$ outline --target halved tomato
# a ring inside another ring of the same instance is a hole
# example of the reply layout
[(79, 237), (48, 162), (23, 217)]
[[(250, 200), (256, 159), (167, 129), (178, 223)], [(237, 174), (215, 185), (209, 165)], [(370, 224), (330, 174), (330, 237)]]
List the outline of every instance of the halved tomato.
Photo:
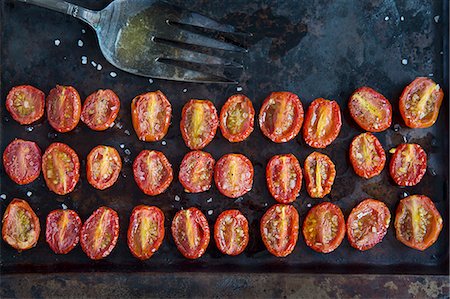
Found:
[(252, 188), (254, 172), (253, 166), (250, 160), (245, 156), (241, 154), (226, 154), (219, 159), (215, 166), (214, 177), (216, 185), (220, 192), (224, 195), (231, 198), (236, 198), (245, 194), (251, 190)]
[(72, 250), (78, 244), (82, 222), (78, 215), (75, 211), (67, 209), (57, 209), (59, 210), (54, 210), (49, 213), (46, 220), (46, 241), (52, 250), (57, 254), (66, 254)]
[(280, 143), (289, 141), (296, 137), (300, 130), (303, 123), (304, 112), (302, 104), (298, 96), (290, 92), (272, 92), (264, 101), (259, 114), (259, 125), (264, 135), (274, 142)]
[(90, 184), (94, 187), (100, 190), (103, 190), (112, 186), (117, 180), (119, 176), (121, 170), (122, 164), (121, 158), (118, 152), (115, 148), (108, 146), (100, 145), (93, 148), (90, 152), (87, 157), (87, 179)]
[(337, 102), (328, 100), (322, 98), (318, 98), (313, 101), (308, 108), (305, 119), (305, 122), (303, 128), (303, 137), (308, 145), (315, 148), (324, 148), (332, 143), (337, 137), (340, 131), (342, 125), (340, 108)]
[(380, 132), (385, 130), (390, 127), (392, 120), (392, 107), (389, 101), (381, 94), (369, 87), (361, 87), (354, 91), (350, 98), (348, 105), (351, 116), (360, 127), (369, 132)]
[(130, 218), (130, 222), (127, 235), (128, 246), (133, 256), (141, 260), (149, 259), (159, 248), (162, 243), (165, 234), (164, 221), (164, 214), (158, 207), (152, 206), (140, 205), (134, 208)]
[(57, 131), (62, 133), (71, 131), (76, 127), (80, 119), (81, 111), (81, 99), (76, 89), (70, 86), (63, 86), (57, 85), (55, 88), (51, 89), (46, 99), (47, 105), (47, 117), (50, 125)]
[(214, 237), (217, 248), (223, 253), (229, 255), (233, 256), (238, 255), (244, 251), (248, 244), (249, 239), (248, 226), (248, 222), (245, 216), (238, 210), (226, 210), (219, 215), (215, 223), (214, 230)]
[(418, 77), (403, 90), (399, 103), (401, 115), (406, 125), (411, 128), (427, 128), (433, 125), (437, 119), (444, 94), (442, 88), (431, 79), (423, 77)]
[(180, 124), (180, 129), (185, 143), (190, 149), (195, 150), (202, 149), (208, 145), (213, 139), (216, 133), (218, 122), (217, 110), (212, 102), (208, 100), (200, 100), (192, 99), (187, 103), (185, 104), (182, 110), (182, 116)]
[(210, 189), (213, 176), (215, 160), (210, 154), (202, 151), (191, 151), (185, 155), (180, 165), (179, 178), (180, 183), (182, 184), (186, 192), (195, 193), (206, 191)]
[(40, 90), (32, 86), (28, 85), (20, 85), (12, 88), (9, 92), (7, 96), (6, 103), (6, 108), (13, 118), (16, 121), (22, 125), (30, 124), (38, 120), (42, 117), (44, 113), (45, 101), (45, 94)]
[(56, 194), (63, 195), (67, 194), (73, 191), (79, 179), (79, 170), (80, 166), (79, 159), (75, 151), (67, 145), (62, 143), (52, 143), (46, 150), (42, 158), (42, 170), (47, 187)]
[(359, 250), (364, 251), (373, 248), (376, 244), (380, 243), (386, 234), (390, 223), (391, 215), (389, 209), (383, 202), (373, 199), (366, 199), (359, 204), (354, 208), (352, 210), (347, 220), (347, 235), (351, 246)]
[(395, 224), (396, 236), (398, 240), (407, 246), (422, 251), (433, 245), (437, 239), (442, 229), (443, 223), (442, 217), (429, 197), (422, 195), (411, 195), (401, 200), (397, 208), (395, 219)]
[(15, 139), (7, 146), (3, 154), (3, 163), (5, 171), (10, 178), (17, 184), (22, 185), (30, 183), (39, 177), (41, 169), (41, 151), (36, 142), (19, 139)]
[(378, 139), (371, 133), (367, 132), (368, 133), (363, 133), (355, 137), (351, 143), (349, 153), (350, 157), (350, 161), (356, 174), (362, 177), (367, 179), (371, 178), (380, 174), (383, 169), (385, 165), (386, 159), (386, 155), (382, 146)]
[(173, 174), (172, 167), (165, 155), (161, 152), (157, 151), (144, 150), (134, 159), (133, 168), (134, 178), (139, 187), (145, 194), (153, 196), (163, 193), (169, 186), (173, 178)]
[(255, 111), (252, 104), (251, 100), (243, 94), (237, 94), (228, 98), (221, 110), (220, 115), (220, 128), (223, 136), (230, 142), (240, 142), (244, 140), (253, 132)]
[(390, 174), (393, 179), (395, 183), (401, 186), (413, 186), (419, 183), (423, 177), (426, 171), (427, 167), (427, 154), (420, 145), (416, 144), (400, 144), (395, 150), (390, 162)]
[(302, 171), (299, 163), (296, 157), (291, 154), (287, 154), (283, 155), (277, 155), (272, 157), (266, 167), (266, 180), (268, 188), (272, 196), (280, 203), (290, 203), (294, 201), (299, 194), (302, 183)]
[(266, 211), (261, 219), (260, 226), (260, 231), (262, 238), (264, 244), (270, 253), (278, 257), (284, 257), (290, 254), (294, 249), (298, 239), (299, 227), (299, 216), (297, 211), (293, 205), (277, 204)]
[(210, 229), (205, 215), (197, 208), (192, 207), (185, 210), (178, 211), (173, 219), (171, 229), (173, 238), (178, 249), (183, 256), (189, 259), (197, 259), (203, 255), (209, 243), (210, 237)]
[(327, 155), (317, 152), (313, 152), (306, 158), (304, 163), (305, 179), (307, 190), (310, 197), (315, 198), (322, 198), (326, 195), (330, 193), (336, 174), (335, 165)]
[(119, 218), (117, 212), (110, 208), (103, 206), (94, 211), (84, 224), (80, 233), (80, 240), (81, 246), (86, 255), (93, 260), (98, 260), (108, 256), (114, 248), (117, 242), (119, 234)]
[(115, 92), (109, 89), (104, 90), (100, 89), (88, 96), (83, 105), (81, 116), (81, 120), (91, 129), (97, 131), (103, 131), (107, 129), (112, 126), (114, 122), (118, 115), (120, 107), (120, 101), (118, 97)]

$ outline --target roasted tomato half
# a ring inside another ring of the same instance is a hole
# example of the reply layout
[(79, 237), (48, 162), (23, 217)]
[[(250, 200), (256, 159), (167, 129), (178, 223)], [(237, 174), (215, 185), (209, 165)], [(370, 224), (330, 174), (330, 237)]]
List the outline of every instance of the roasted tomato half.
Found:
[(413, 186), (419, 183), (423, 177), (426, 171), (427, 167), (427, 154), (420, 145), (416, 144), (400, 144), (395, 150), (390, 162), (390, 173), (395, 183), (401, 186)]
[(64, 195), (73, 191), (79, 179), (79, 170), (80, 166), (79, 159), (75, 151), (67, 145), (62, 143), (52, 143), (46, 150), (42, 158), (42, 169), (45, 181), (49, 189), (59, 195)]
[(336, 173), (335, 166), (329, 157), (324, 154), (317, 152), (313, 152), (306, 158), (304, 164), (305, 180), (308, 193), (312, 198), (322, 198), (326, 195), (330, 193), (332, 185), (333, 185)]
[(134, 178), (139, 187), (145, 194), (153, 196), (163, 193), (169, 186), (173, 178), (173, 173), (171, 165), (163, 153), (158, 151), (142, 150), (134, 161), (133, 166)]
[(5, 171), (10, 178), (17, 184), (22, 185), (30, 183), (37, 179), (41, 170), (41, 150), (35, 142), (19, 139), (15, 139), (7, 146), (3, 154), (3, 163)]
[(47, 111), (47, 117), (50, 125), (57, 131), (63, 133), (73, 130), (77, 125), (80, 119), (81, 111), (81, 99), (76, 89), (70, 86), (63, 86), (57, 85), (55, 88), (51, 89), (46, 99)]
[(143, 260), (149, 259), (159, 248), (162, 243), (165, 234), (164, 221), (164, 213), (157, 207), (153, 206), (139, 205), (133, 209), (127, 234), (128, 246), (132, 254), (137, 258)]
[(81, 247), (88, 257), (94, 260), (98, 260), (108, 256), (114, 248), (117, 242), (119, 234), (119, 218), (117, 212), (108, 207), (101, 207), (94, 211), (86, 221), (81, 229), (80, 238)]
[(112, 186), (117, 180), (121, 170), (122, 165), (121, 158), (119, 154), (115, 148), (108, 146), (101, 145), (94, 147), (90, 152), (87, 157), (87, 179), (90, 184), (94, 187), (100, 190), (103, 190)]
[(390, 127), (392, 120), (392, 107), (389, 101), (381, 94), (369, 87), (361, 87), (354, 91), (350, 98), (348, 105), (351, 116), (360, 127), (369, 132), (380, 132), (385, 130)]
[(405, 88), (400, 98), (399, 107), (400, 105), (400, 112), (406, 125), (411, 128), (427, 128), (432, 126), (437, 119), (444, 94), (442, 88), (431, 79), (423, 77), (417, 78), (407, 86)]
[(120, 107), (120, 101), (117, 95), (111, 90), (102, 90), (100, 89), (88, 96), (83, 105), (81, 116), (81, 120), (91, 129), (97, 131), (103, 131), (114, 125), (114, 122), (118, 115)]
[(29, 249), (35, 246), (38, 240), (40, 232), (40, 224), (38, 218), (28, 203), (25, 200), (14, 198), (8, 206), (3, 217), (2, 236), (4, 241), (20, 252), (20, 251)]
[(299, 194), (302, 183), (302, 171), (299, 163), (296, 157), (291, 154), (287, 154), (283, 155), (277, 155), (271, 158), (266, 168), (266, 180), (268, 188), (272, 196), (280, 203), (290, 203), (294, 201)]
[(240, 142), (244, 140), (253, 132), (255, 112), (251, 100), (243, 94), (237, 94), (230, 97), (225, 103), (220, 113), (220, 128), (223, 136), (231, 142)]
[(180, 124), (180, 129), (185, 143), (190, 149), (195, 150), (203, 149), (205, 147), (214, 139), (218, 125), (218, 120), (217, 111), (213, 103), (208, 100), (198, 100), (192, 99), (187, 103), (185, 104), (182, 110), (182, 116)]
[(216, 185), (220, 192), (224, 195), (231, 198), (236, 198), (245, 194), (251, 190), (252, 188), (254, 172), (253, 166), (250, 160), (245, 156), (241, 154), (226, 154), (219, 159), (215, 166), (214, 177)]
[(179, 178), (180, 183), (182, 184), (186, 192), (197, 193), (209, 190), (211, 186), (214, 170), (215, 159), (208, 153), (201, 151), (191, 151), (185, 155), (180, 165)]
[(45, 94), (40, 90), (32, 86), (28, 85), (20, 85), (12, 88), (9, 92), (7, 96), (6, 103), (6, 108), (13, 118), (16, 121), (22, 125), (30, 124), (38, 120), (42, 117), (44, 113), (45, 101)]
[(185, 210), (178, 211), (173, 219), (171, 229), (173, 238), (178, 249), (182, 255), (189, 259), (197, 259), (203, 255), (209, 243), (210, 237), (210, 229), (205, 215), (197, 208), (192, 207)]
[(51, 249), (57, 254), (66, 254), (72, 250), (78, 243), (82, 224), (81, 220), (76, 212), (68, 209), (64, 210), (62, 209), (58, 209), (53, 211), (48, 214), (46, 221), (46, 240)]
[(431, 199), (423, 195), (412, 195), (401, 200), (397, 208), (395, 219), (395, 227), (397, 239), (407, 246), (422, 251), (433, 245), (437, 239), (443, 226), (443, 222), (442, 218)]
[(304, 112), (302, 104), (298, 96), (289, 92), (272, 92), (264, 101), (259, 114), (259, 123), (261, 130), (265, 136), (274, 142), (280, 143), (289, 141), (296, 137), (300, 130), (303, 123)]
[(245, 216), (238, 210), (226, 210), (220, 214), (215, 223), (214, 230), (214, 237), (217, 248), (223, 253), (229, 255), (233, 256), (238, 255), (243, 252), (248, 244), (249, 239), (248, 226), (248, 222)]
[(362, 133), (354, 138), (350, 146), (349, 154), (350, 156), (350, 161), (356, 174), (362, 177), (367, 179), (371, 178), (380, 174), (383, 169), (385, 165), (386, 159), (386, 155), (382, 146), (378, 139), (371, 133)]
[(347, 220), (347, 234), (350, 244), (357, 249), (363, 251), (373, 248), (376, 244), (380, 243), (385, 236), (390, 223), (391, 215), (389, 210), (383, 202), (372, 199), (366, 199), (356, 206), (351, 212)]
[(322, 98), (318, 98), (313, 101), (308, 108), (303, 128), (303, 137), (308, 145), (315, 148), (324, 148), (332, 143), (337, 137), (340, 131), (342, 125), (340, 108), (337, 102), (328, 100)]
[(345, 236), (346, 229), (345, 228), (345, 221), (341, 209), (336, 205), (328, 202), (324, 202), (311, 208), (306, 217), (303, 224), (303, 234), (306, 244), (314, 250), (323, 253), (329, 253), (335, 250), (341, 243)]

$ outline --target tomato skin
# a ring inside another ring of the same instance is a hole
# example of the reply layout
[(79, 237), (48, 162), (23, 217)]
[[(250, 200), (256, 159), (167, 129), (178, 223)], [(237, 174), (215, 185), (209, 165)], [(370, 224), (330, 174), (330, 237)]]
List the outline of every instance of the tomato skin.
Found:
[(47, 109), (47, 116), (49, 124), (57, 131), (61, 133), (69, 132), (75, 128), (80, 120), (81, 112), (81, 99), (76, 89), (70, 86), (63, 86), (57, 85), (55, 88), (51, 89), (46, 99)]
[(214, 237), (217, 248), (224, 254), (234, 256), (241, 254), (247, 246), (249, 241), (248, 222), (245, 216), (238, 210), (226, 210), (219, 215), (215, 223), (214, 230)]
[(290, 92), (272, 92), (264, 101), (259, 114), (259, 123), (262, 133), (268, 138), (274, 142), (279, 143), (287, 142), (295, 138), (298, 134), (303, 123), (304, 113), (302, 104), (298, 96)]
[(216, 164), (214, 170), (214, 177), (215, 183), (220, 192), (224, 195), (231, 198), (237, 198), (247, 193), (252, 189), (254, 172), (253, 166), (250, 160), (245, 156), (241, 154), (226, 154), (219, 159)]
[[(305, 180), (308, 193), (310, 197), (315, 198), (322, 198), (326, 195), (330, 193), (336, 174), (335, 166), (331, 159), (327, 155), (317, 152), (313, 152), (306, 158), (304, 164)], [(318, 176), (317, 170), (320, 170), (322, 175)], [(323, 177), (325, 173), (325, 179)], [(317, 184), (318, 180), (320, 182)]]
[(3, 163), (5, 171), (10, 178), (17, 184), (22, 185), (31, 183), (38, 178), (41, 171), (41, 163), (42, 159), (41, 155), (41, 151), (39, 147), (35, 142), (19, 139), (15, 139), (7, 146), (3, 154)]
[[(162, 243), (165, 235), (164, 221), (165, 219), (164, 214), (158, 207), (154, 206), (139, 205), (134, 208), (131, 215), (127, 235), (127, 243), (132, 255), (141, 260), (147, 260), (158, 250)], [(145, 230), (144, 235), (145, 239), (143, 241), (142, 233), (142, 226)], [(139, 233), (140, 240), (137, 239)], [(146, 244), (142, 244), (145, 240)], [(151, 233), (147, 230), (152, 230)]]
[(79, 241), (80, 232), (82, 225), (81, 219), (75, 211), (67, 209), (66, 210), (58, 209), (59, 210), (54, 210), (49, 213), (46, 220), (46, 241), (55, 254), (66, 254), (76, 247)]
[[(113, 185), (117, 181), (122, 167), (122, 163), (121, 158), (119, 154), (115, 148), (109, 146), (99, 145), (92, 149), (88, 155), (86, 164), (87, 172), (87, 179), (89, 183), (95, 188), (101, 190), (107, 189)], [(104, 169), (102, 166), (106, 167), (105, 171), (108, 171), (104, 174), (101, 173)], [(104, 165), (105, 158), (107, 165)]]
[(44, 113), (45, 101), (45, 94), (40, 90), (32, 86), (28, 85), (14, 86), (9, 92), (7, 96), (6, 103), (6, 108), (13, 118), (17, 122), (22, 125), (30, 124), (42, 118)]
[[(378, 139), (371, 133), (367, 132), (359, 135), (354, 138), (350, 146), (349, 154), (351, 163), (356, 174), (361, 177), (368, 179), (373, 177), (379, 175), (383, 169), (385, 165), (386, 159), (386, 155), (382, 146)], [(366, 151), (369, 156), (365, 157)]]
[(395, 183), (401, 186), (413, 186), (419, 183), (423, 177), (426, 171), (427, 167), (427, 154), (420, 145), (416, 144), (400, 144), (396, 149), (391, 159), (390, 164), (390, 174)]
[(266, 183), (271, 194), (279, 203), (289, 203), (294, 202), (301, 189), (302, 183), (302, 171), (299, 162), (295, 156), (291, 154), (286, 154), (284, 155), (276, 155), (271, 158), (266, 167)]
[(97, 131), (103, 131), (111, 127), (118, 115), (120, 108), (120, 101), (116, 93), (109, 89), (103, 90), (99, 89), (87, 97), (83, 105), (81, 115), (81, 120), (91, 129)]
[[(37, 243), (40, 232), (40, 226), (39, 219), (26, 201), (15, 197), (8, 206), (4, 214), (2, 222), (2, 236), (4, 241), (20, 252), (34, 247)], [(25, 237), (25, 240), (20, 240), (21, 237)]]
[[(230, 142), (241, 142), (248, 138), (254, 129), (254, 122), (255, 112), (251, 100), (243, 94), (235, 94), (228, 98), (221, 110), (220, 115), (220, 127), (222, 135)], [(241, 123), (239, 127), (233, 126), (235, 122)]]
[[(139, 187), (145, 194), (153, 196), (163, 193), (169, 186), (173, 179), (173, 171), (170, 163), (162, 152), (156, 151), (144, 150), (134, 159), (133, 168), (134, 178)], [(156, 178), (159, 181), (155, 181)]]
[(324, 148), (331, 144), (337, 137), (340, 131), (342, 123), (340, 109), (339, 105), (336, 101), (332, 101), (321, 98), (318, 98), (313, 101), (308, 108), (303, 128), (303, 136), (306, 143), (313, 148)]
[(180, 165), (179, 178), (180, 183), (184, 186), (185, 192), (196, 193), (203, 192), (209, 190), (211, 186), (214, 170), (215, 160), (209, 153), (201, 151), (191, 151), (185, 155)]
[[(429, 78), (423, 77), (418, 77), (404, 89), (400, 97), (399, 106), (402, 117), (406, 125), (411, 128), (427, 128), (432, 126), (436, 122), (442, 102), (444, 94), (442, 88)], [(431, 97), (432, 101), (431, 105), (425, 105), (429, 103), (428, 99)], [(422, 115), (423, 111), (427, 114)], [(424, 111), (427, 107), (428, 109)]]

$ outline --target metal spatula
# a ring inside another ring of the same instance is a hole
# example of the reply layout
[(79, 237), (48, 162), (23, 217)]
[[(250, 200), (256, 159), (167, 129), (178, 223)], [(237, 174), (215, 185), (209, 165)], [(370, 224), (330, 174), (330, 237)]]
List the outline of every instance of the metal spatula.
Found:
[(130, 73), (148, 77), (192, 82), (237, 83), (235, 77), (238, 72), (233, 72), (233, 68), (238, 70), (243, 66), (236, 62), (236, 57), (246, 52), (243, 42), (248, 35), (247, 33), (239, 32), (232, 26), (219, 23), (205, 16), (172, 5), (165, 2), (152, 0), (116, 0), (100, 11), (94, 11), (60, 0), (19, 0), (18, 1), (33, 4), (77, 17), (87, 23), (96, 31), (102, 53), (109, 62), (118, 68)]

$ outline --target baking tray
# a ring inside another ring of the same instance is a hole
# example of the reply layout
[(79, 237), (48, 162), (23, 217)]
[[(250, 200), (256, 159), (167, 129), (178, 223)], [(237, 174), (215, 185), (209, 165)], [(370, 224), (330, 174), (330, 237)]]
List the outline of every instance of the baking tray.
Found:
[[(28, 186), (18, 186), (12, 182), (1, 168), (1, 193), (8, 197), (1, 200), (1, 215), (13, 197), (25, 198), (37, 213), (42, 230), (37, 246), (20, 254), (1, 241), (1, 271), (5, 274), (38, 272), (43, 273), (101, 271), (116, 272), (173, 272), (196, 271), (343, 273), (448, 274), (449, 258), (449, 185), (448, 150), (449, 146), (448, 101), (448, 1), (405, 1), (227, 1), (208, 1), (189, 1), (189, 8), (253, 33), (250, 50), (244, 58), (245, 67), (239, 85), (193, 84), (141, 78), (114, 69), (102, 56), (93, 31), (76, 19), (40, 8), (7, 1), (1, 1), (1, 151), (14, 137), (36, 141), (43, 151), (51, 143), (57, 141), (66, 143), (75, 149), (81, 159), (81, 177), (75, 191), (65, 196), (58, 196), (48, 190), (42, 176)], [(332, 145), (323, 150), (336, 164), (337, 176), (330, 195), (321, 200), (309, 198), (304, 187), (295, 203), (302, 221), (310, 207), (325, 200), (333, 202), (341, 207), (346, 217), (354, 206), (365, 198), (372, 197), (385, 201), (393, 215), (399, 198), (408, 194), (422, 193), (432, 198), (444, 219), (444, 227), (437, 242), (423, 253), (406, 247), (396, 240), (392, 222), (384, 241), (365, 253), (354, 250), (345, 239), (340, 247), (330, 254), (319, 254), (307, 247), (301, 235), (293, 253), (285, 258), (272, 257), (265, 249), (259, 234), (259, 218), (275, 202), (268, 192), (265, 182), (265, 165), (274, 154), (294, 153), (302, 164), (306, 156), (314, 150), (306, 145), (300, 136), (288, 143), (275, 144), (264, 138), (258, 127), (245, 142), (232, 145), (218, 133), (212, 143), (205, 148), (216, 160), (225, 153), (236, 152), (245, 154), (253, 162), (255, 173), (253, 189), (242, 198), (230, 199), (221, 195), (216, 188), (200, 194), (186, 194), (176, 178), (181, 159), (188, 150), (180, 135), (179, 124), (182, 106), (191, 98), (210, 98), (219, 110), (228, 97), (240, 89), (252, 99), (256, 112), (260, 109), (263, 100), (270, 91), (287, 90), (299, 94), (305, 109), (314, 98), (323, 97), (338, 100), (343, 112), (343, 126), (338, 138)], [(367, 180), (355, 176), (348, 160), (348, 147), (353, 137), (362, 132), (351, 119), (345, 103), (353, 90), (362, 85), (368, 85), (382, 92), (393, 103), (393, 127), (377, 135), (386, 151), (404, 141), (420, 143), (429, 155), (429, 166), (423, 180), (415, 187), (402, 188), (394, 185), (385, 169), (380, 176)], [(81, 123), (71, 133), (57, 134), (45, 119), (32, 126), (19, 126), (5, 110), (4, 100), (11, 87), (20, 84), (32, 84), (47, 93), (56, 84), (74, 85), (83, 99), (98, 88), (111, 88), (119, 95), (122, 105), (115, 127), (104, 132), (93, 132)], [(199, 207), (206, 215), (211, 227), (219, 213), (226, 209), (239, 208), (247, 217), (250, 224), (250, 242), (244, 253), (236, 257), (225, 256), (219, 253), (212, 240), (204, 257), (194, 261), (186, 260), (177, 250), (170, 234), (170, 222), (177, 210), (191, 206)], [(63, 203), (78, 212), (83, 221), (99, 206), (106, 205), (116, 210), (120, 217), (120, 235), (116, 248), (105, 260), (90, 261), (78, 246), (67, 255), (55, 255), (45, 242), (45, 218), (50, 211), (61, 207)], [(399, 115), (398, 98), (403, 88), (417, 76), (430, 76), (444, 88), (445, 97), (438, 120), (432, 128), (418, 130), (405, 128)], [(131, 124), (130, 103), (135, 94), (161, 89), (171, 101), (173, 109), (172, 124), (163, 142), (149, 143), (138, 141)], [(132, 256), (126, 244), (126, 232), (131, 211), (138, 204), (156, 205), (164, 211), (166, 218), (166, 237), (160, 249), (149, 261), (139, 261)], [(165, 193), (154, 197), (144, 195), (134, 183), (131, 162), (143, 148), (163, 151), (174, 166), (175, 179)], [(96, 190), (86, 182), (85, 160), (89, 151), (98, 144), (110, 145), (118, 149), (124, 162), (121, 176), (113, 187), (104, 191)], [(90, 9), (102, 9), (109, 1), (73, 1)], [(87, 56), (88, 64), (82, 65), (82, 56)], [(102, 64), (99, 71), (91, 63)], [(182, 0), (174, 2), (180, 5), (188, 5)], [(83, 47), (77, 46), (78, 40), (83, 40)], [(109, 72), (118, 73), (114, 79)]]

